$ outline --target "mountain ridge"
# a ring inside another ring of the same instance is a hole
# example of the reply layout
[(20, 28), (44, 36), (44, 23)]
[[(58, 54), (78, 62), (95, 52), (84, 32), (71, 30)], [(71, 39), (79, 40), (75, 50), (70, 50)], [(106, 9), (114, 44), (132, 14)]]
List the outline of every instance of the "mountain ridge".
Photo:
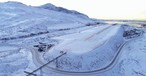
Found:
[(65, 8), (61, 7), (58, 7), (50, 3), (46, 3), (48, 4), (45, 4), (39, 7), (40, 8), (49, 9), (50, 10), (57, 11), (69, 14), (73, 14), (80, 15), (83, 17), (83, 16), (89, 18), (87, 15), (81, 13), (74, 10), (69, 10)]

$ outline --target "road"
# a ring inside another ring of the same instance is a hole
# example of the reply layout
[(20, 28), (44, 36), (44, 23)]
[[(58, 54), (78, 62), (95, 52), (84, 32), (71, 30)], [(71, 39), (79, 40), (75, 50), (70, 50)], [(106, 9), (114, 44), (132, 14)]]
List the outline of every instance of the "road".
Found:
[[(45, 67), (45, 70), (52, 71), (58, 73), (64, 74), (67, 75), (65, 74), (70, 75), (88, 75), (97, 74), (110, 70), (114, 65), (114, 63), (115, 65), (121, 53), (122, 48), (128, 43), (126, 42), (122, 44), (119, 48), (116, 54), (112, 60), (109, 64), (101, 68), (99, 68), (95, 70), (89, 71), (79, 72), (75, 72), (62, 70), (48, 66)], [(33, 55), (33, 58), (35, 59), (33, 59), (36, 64), (37, 61), (37, 65), (39, 65), (40, 66), (46, 64), (41, 60), (42, 59), (38, 57), (39, 53), (35, 50), (31, 50), (31, 51)]]
[[(117, 51), (117, 52), (109, 64), (104, 66), (104, 67), (96, 69), (96, 70), (89, 71), (79, 72), (68, 71), (62, 70), (48, 66), (47, 65), (44, 69), (48, 71), (53, 71), (54, 72), (63, 74), (68, 75), (80, 75), (78, 76), (83, 75), (85, 76), (86, 75), (98, 74), (109, 70), (115, 65), (118, 60), (119, 57), (121, 53), (122, 48), (128, 43), (126, 42), (124, 42), (119, 48)], [(0, 44), (1, 45), (6, 46), (4, 45), (9, 46), (13, 46), (27, 49), (31, 51), (32, 52), (32, 56), (34, 57), (32, 57), (35, 64), (38, 66), (44, 65), (46, 63), (43, 62), (41, 57), (38, 56), (40, 56), (39, 53), (35, 47), (34, 49), (31, 45), (30, 47), (26, 45), (27, 46), (22, 45), (8, 44)], [(94, 36), (96, 36), (101, 33), (105, 31), (106, 30), (112, 26), (109, 26), (109, 27), (102, 29), (102, 30), (92, 34), (86, 37), (85, 40), (91, 40), (89, 39), (94, 38)], [(97, 44), (96, 47), (95, 46), (92, 50), (96, 48), (98, 48)]]
[[(84, 75), (83, 76), (96, 74), (97, 75), (104, 72), (108, 71), (114, 67), (118, 61), (122, 52), (122, 48), (129, 43), (129, 42), (134, 40), (134, 39), (138, 39), (136, 38), (135, 38), (133, 39), (132, 39), (128, 41), (126, 41), (121, 45), (120, 46), (117, 51), (117, 52), (113, 58), (110, 63), (101, 68), (99, 68), (95, 70), (90, 71), (78, 72), (70, 71), (62, 70), (48, 66), (45, 67), (45, 70), (50, 71), (52, 71), (56, 73), (59, 73), (67, 75), (71, 75), (72, 76), (73, 75), (80, 76)], [(33, 55), (35, 59), (35, 62), (37, 62), (37, 64), (41, 65), (45, 64), (38, 56), (38, 52), (34, 50), (32, 50)], [(93, 34), (92, 35), (93, 37)], [(142, 34), (141, 35), (142, 37)]]
[[(110, 69), (118, 59), (118, 57), (121, 52), (121, 50), (127, 42), (124, 42), (119, 48), (117, 51), (117, 52), (110, 63), (109, 64), (104, 66), (104, 67), (96, 69), (96, 70), (89, 71), (79, 72), (75, 72), (62, 70), (48, 66), (46, 66), (45, 70), (46, 68), (46, 70), (51, 71), (58, 73), (66, 74), (73, 75), (85, 75), (94, 74), (95, 72), (95, 74), (99, 73), (104, 72)], [(37, 56), (39, 55), (37, 51), (33, 50), (35, 51), (32, 51), (32, 53), (34, 57), (32, 57), (37, 59), (33, 59), (36, 61), (33, 61), (38, 63), (36, 64), (40, 66), (44, 64), (45, 64), (42, 60), (42, 59)], [(89, 40), (95, 36), (96, 36), (101, 33), (108, 29), (109, 28), (113, 26), (108, 26), (110, 27), (107, 27), (99, 31), (88, 36), (83, 39), (83, 40), (86, 39), (84, 40)], [(99, 47), (99, 44), (97, 44), (94, 48), (90, 49), (93, 50)], [(102, 43), (101, 42), (100, 46), (104, 44), (106, 42)], [(71, 43), (73, 42), (69, 43), (66, 45), (66, 46), (70, 44), (73, 44)]]
[[(46, 65), (45, 70), (52, 71), (58, 73), (64, 74), (67, 75), (65, 74), (70, 75), (85, 75), (83, 76), (88, 75), (89, 75), (101, 73), (107, 71), (112, 68), (118, 59), (118, 58), (120, 54), (121, 50), (127, 42), (123, 43), (123, 45), (120, 45), (122, 46), (118, 49), (117, 53), (110, 63), (111, 64), (109, 64), (102, 68), (96, 70), (90, 71), (80, 72), (76, 72), (66, 71), (54, 68), (50, 67), (51, 66), (47, 66)], [(30, 50), (32, 52), (33, 60), (36, 65), (41, 66), (45, 64), (39, 56), (39, 52), (35, 49), (36, 48), (23, 46), (12, 44), (3, 44), (5, 45), (0, 44), (0, 45), (5, 46), (9, 46), (13, 47), (11, 46), (15, 47), (24, 48)]]
[(113, 26), (109, 26), (105, 28), (98, 32), (97, 32), (86, 38), (84, 39), (87, 40), (88, 40), (97, 35), (101, 33), (107, 29)]

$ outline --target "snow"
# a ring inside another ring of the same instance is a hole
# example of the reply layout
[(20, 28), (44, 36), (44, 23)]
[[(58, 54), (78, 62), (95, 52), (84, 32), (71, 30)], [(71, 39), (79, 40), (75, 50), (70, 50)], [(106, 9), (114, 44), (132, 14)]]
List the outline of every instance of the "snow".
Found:
[[(65, 26), (71, 29), (72, 25), (77, 25), (73, 27), (86, 26), (84, 25), (90, 22), (94, 22), (94, 21), (88, 18), (84, 19), (84, 18), (77, 17), (76, 15), (72, 14), (67, 14), (56, 11), (52, 11), (52, 10), (45, 9), (29, 6), (24, 5), (24, 4), (12, 2), (8, 2), (4, 3), (0, 3), (1, 8), (0, 9), (0, 17), (2, 17), (2, 19), (0, 21), (0, 26), (4, 26), (0, 28), (0, 31), (5, 32), (3, 33), (0, 32), (0, 36), (7, 37), (14, 37), (23, 35), (27, 35), (31, 33), (35, 33), (45, 31), (51, 31), (49, 27), (54, 27), (59, 26), (59, 27), (63, 25), (65, 28)], [(9, 30), (4, 30), (7, 29)]]
[[(118, 50), (119, 45), (121, 45), (124, 41), (123, 36), (122, 38), (123, 33), (123, 29), (121, 26), (117, 26), (103, 25), (105, 26), (100, 26), (87, 30), (81, 32), (63, 36), (52, 38), (55, 39), (61, 40), (59, 44), (58, 44), (47, 52), (48, 53), (45, 53), (44, 57), (46, 60), (50, 60), (55, 57), (59, 55), (61, 51), (67, 52), (67, 55), (64, 56), (58, 59), (58, 64), (56, 63), (52, 63), (55, 65), (51, 67), (53, 67), (64, 70), (73, 71), (77, 71), (75, 70), (82, 71), (90, 71), (98, 69), (103, 67), (107, 65), (112, 59), (116, 53), (117, 48)], [(107, 27), (109, 27), (106, 31), (105, 29), (102, 33), (98, 33)], [(55, 67), (55, 66), (59, 66), (60, 67)], [(108, 35), (107, 33), (108, 31)], [(105, 60), (102, 60), (103, 59)]]
[(11, 50), (18, 50), (18, 48), (16, 47), (5, 46), (1, 46), (0, 49), (0, 51), (4, 51)]
[[(67, 49), (67, 51), (71, 51), (74, 53), (79, 53), (80, 52), (84, 53), (90, 51), (88, 50), (93, 50), (90, 48), (93, 48), (97, 46), (97, 44), (96, 46), (92, 46), (94, 45), (98, 43), (98, 45), (104, 43), (107, 39), (106, 40), (106, 36), (104, 40), (104, 38), (102, 38), (101, 39), (102, 35), (100, 35), (101, 37), (99, 37), (99, 38), (95, 36), (93, 37), (91, 38), (93, 39), (88, 39), (92, 33), (95, 33), (96, 36), (96, 32), (102, 31), (100, 29), (100, 27), (103, 28), (104, 27), (105, 28), (108, 26), (100, 26), (98, 27), (88, 30), (84, 31), (82, 31), (79, 33), (72, 34), (61, 37), (59, 37), (59, 40), (62, 39), (63, 39), (63, 42), (59, 45), (56, 47), (54, 48), (58, 48), (54, 50), (60, 49), (59, 50), (63, 51), (63, 49)], [(79, 51), (80, 49), (80, 47), (85, 47), (81, 49), (83, 51)], [(58, 39), (58, 38), (52, 38), (54, 39)], [(80, 46), (75, 46), (75, 45), (79, 45)], [(75, 51), (72, 51), (73, 49)], [(111, 35), (113, 34), (108, 34)], [(107, 37), (108, 39), (108, 36)], [(76, 47), (73, 47), (74, 46)], [(51, 50), (50, 51), (51, 53)]]
[(145, 42), (146, 44), (145, 36), (146, 38), (146, 33), (144, 33), (144, 35), (138, 38), (132, 40), (127, 43), (125, 47), (122, 48), (122, 52), (119, 59), (118, 60), (118, 61), (115, 66), (108, 71), (103, 73), (99, 74), (99, 76), (110, 76), (108, 75), (113, 76), (145, 76), (146, 74), (145, 66), (146, 58), (145, 60), (146, 55), (145, 50), (146, 52)]
[(18, 47), (12, 46), (0, 46), (1, 50), (0, 51), (0, 66), (1, 70), (0, 68), (0, 74), (1, 76), (6, 75), (11, 76), (9, 75), (14, 75), (10, 73), (14, 73), (18, 71), (24, 69), (22, 70), (26, 69), (29, 63), (28, 59), (26, 58), (27, 54), (24, 53), (24, 50), (22, 50)]
[[(0, 76), (23, 76), (27, 75), (23, 72), (26, 71), (30, 71), (30, 72), (34, 69), (36, 69), (36, 67), (33, 61), (33, 56), (31, 52), (30, 53), (30, 48), (23, 47), (23, 45), (27, 46), (30, 45), (31, 47), (35, 44), (42, 41), (50, 43), (55, 43), (58, 41), (51, 39), (50, 40), (50, 36), (56, 36), (61, 35), (68, 34), (91, 28), (93, 28), (89, 26), (89, 27), (84, 26), (88, 23), (94, 23), (96, 22), (87, 17), (85, 18), (80, 18), (79, 15), (77, 16), (74, 14), (68, 14), (61, 12), (45, 9), (40, 8), (31, 6), (27, 6), (21, 3), (17, 2), (7, 2), (3, 3), (0, 3), (0, 27), (0, 40), (1, 45), (0, 48)], [(46, 34), (48, 33), (34, 36), (28, 36), (32, 34), (36, 34), (41, 32), (45, 32), (48, 31), (52, 33)], [(69, 30), (64, 30), (64, 29), (68, 29)], [(58, 31), (61, 30), (63, 31)], [(26, 38), (21, 38), (24, 37)], [(9, 40), (4, 40), (7, 39)]]
[(146, 39), (145, 41), (146, 34), (143, 35), (143, 36), (130, 42), (130, 44), (123, 49), (124, 51), (120, 59), (121, 66), (121, 70), (122, 69), (124, 70), (122, 71), (125, 76), (129, 76), (127, 75), (131, 76), (146, 75), (146, 70), (144, 69), (146, 69), (145, 65), (146, 59), (145, 60), (146, 52), (146, 45), (145, 47)]
[(51, 10), (60, 12), (68, 14), (72, 14), (77, 16), (81, 18), (84, 18), (85, 19), (89, 17), (83, 14), (73, 10), (69, 10), (62, 7), (57, 7), (54, 5), (50, 3), (47, 4), (43, 5), (38, 8), (41, 8)]
[[(145, 65), (146, 61), (145, 56), (146, 58), (146, 33), (139, 37), (127, 40), (123, 36), (124, 31), (127, 31), (133, 29), (146, 30), (143, 28), (138, 28), (134, 26), (134, 22), (130, 23), (126, 22), (126, 23), (122, 22), (122, 24), (118, 23), (115, 26), (111, 20), (111, 24), (105, 23), (101, 19), (100, 23), (98, 20), (88, 18), (87, 16), (76, 11), (69, 10), (50, 4), (43, 5), (38, 7), (28, 6), (18, 2), (6, 2), (4, 3), (0, 3), (0, 61), (0, 76), (26, 76), (26, 72), (25, 74), (24, 71), (31, 72), (47, 62), (58, 56), (64, 52), (68, 52), (66, 54), (50, 64), (45, 68), (42, 69), (42, 73), (41, 71), (36, 72), (35, 74), (46, 76), (68, 76), (68, 74), (55, 71), (47, 68), (50, 67), (55, 68), (55, 70), (62, 70), (72, 72), (82, 72), (98, 70), (107, 66), (113, 61), (118, 53), (116, 60), (112, 66), (96, 74), (85, 74), (82, 76), (141, 76), (146, 76), (146, 69)], [(52, 47), (48, 50), (45, 50), (45, 52), (38, 52), (37, 48), (32, 47), (39, 44), (39, 42), (56, 45)], [(126, 44), (121, 49), (120, 53), (118, 54), (120, 48), (125, 42)], [(89, 26), (87, 25), (92, 24)]]

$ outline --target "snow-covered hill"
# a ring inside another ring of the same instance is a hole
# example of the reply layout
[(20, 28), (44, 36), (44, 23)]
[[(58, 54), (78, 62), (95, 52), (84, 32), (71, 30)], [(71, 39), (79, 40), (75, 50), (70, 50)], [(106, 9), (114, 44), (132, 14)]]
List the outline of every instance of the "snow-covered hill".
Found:
[[(21, 3), (15, 2), (7, 2), (3, 3), (0, 3), (0, 24), (0, 34), (1, 38), (4, 37), (12, 36), (13, 37), (25, 35), (27, 35), (31, 33), (36, 33), (49, 31), (49, 33), (53, 29), (49, 27), (59, 27), (54, 29), (53, 30), (57, 30), (61, 28), (62, 27), (69, 28), (76, 27), (85, 26), (85, 24), (90, 23), (95, 23), (91, 19), (84, 15), (86, 18), (85, 17), (84, 19), (82, 14), (77, 14), (79, 15), (78, 16), (75, 14), (67, 14), (64, 12), (56, 11), (49, 9), (45, 9), (29, 6), (27, 6)], [(56, 7), (54, 6), (47, 6), (51, 8)], [(82, 16), (82, 17), (77, 17), (80, 15)], [(72, 12), (71, 10), (70, 12)], [(68, 11), (69, 13), (69, 10)]]

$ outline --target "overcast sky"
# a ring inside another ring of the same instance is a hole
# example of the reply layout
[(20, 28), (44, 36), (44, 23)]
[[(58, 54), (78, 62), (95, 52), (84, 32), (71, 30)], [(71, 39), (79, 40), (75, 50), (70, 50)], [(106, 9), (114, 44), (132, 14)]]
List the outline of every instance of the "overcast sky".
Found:
[(90, 17), (92, 18), (105, 19), (145, 19), (146, 21), (146, 0), (0, 0), (0, 2), (13, 1), (21, 2), (28, 5), (37, 6), (42, 5), (47, 3), (51, 3), (57, 6), (59, 6), (72, 10), (76, 10), (82, 13), (86, 14)]

